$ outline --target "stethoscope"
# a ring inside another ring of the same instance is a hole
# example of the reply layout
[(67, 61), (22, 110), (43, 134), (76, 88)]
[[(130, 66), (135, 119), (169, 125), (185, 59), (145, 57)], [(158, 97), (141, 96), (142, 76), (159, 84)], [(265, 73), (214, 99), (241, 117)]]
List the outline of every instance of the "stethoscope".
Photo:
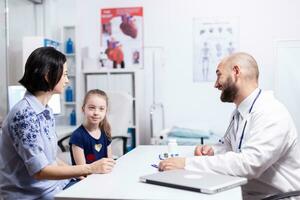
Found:
[[(238, 147), (238, 151), (240, 152), (241, 151), (241, 147), (244, 136), (244, 134), (247, 124), (247, 118), (243, 127), (242, 133), (240, 139)], [(225, 138), (227, 136), (233, 125), (234, 120), (234, 116), (233, 116), (229, 125), (227, 129), (223, 138)], [(258, 94), (256, 96), (253, 102), (252, 103), (248, 113), (250, 114), (256, 101), (260, 95), (261, 93), (261, 89), (260, 89)], [(219, 142), (224, 143), (224, 141), (220, 140), (219, 141)]]

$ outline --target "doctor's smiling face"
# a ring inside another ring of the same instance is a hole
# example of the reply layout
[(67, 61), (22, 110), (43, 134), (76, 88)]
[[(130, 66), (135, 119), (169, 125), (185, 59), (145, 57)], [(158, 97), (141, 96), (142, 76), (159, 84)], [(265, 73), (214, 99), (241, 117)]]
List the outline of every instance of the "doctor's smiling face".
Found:
[(235, 99), (238, 92), (238, 89), (236, 85), (236, 81), (233, 80), (233, 75), (234, 67), (231, 67), (229, 63), (226, 58), (222, 60), (218, 66), (216, 71), (217, 79), (215, 83), (215, 88), (216, 88), (222, 91), (220, 98), (222, 102), (234, 102)]

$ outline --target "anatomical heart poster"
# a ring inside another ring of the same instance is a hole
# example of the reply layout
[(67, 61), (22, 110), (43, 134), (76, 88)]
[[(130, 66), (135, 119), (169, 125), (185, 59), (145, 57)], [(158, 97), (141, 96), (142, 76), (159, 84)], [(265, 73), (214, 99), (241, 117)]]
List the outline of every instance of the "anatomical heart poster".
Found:
[(134, 68), (143, 66), (143, 7), (130, 7), (128, 8), (113, 8), (101, 9), (101, 29), (100, 33), (101, 43), (101, 47), (104, 51), (106, 55), (108, 62), (107, 67), (116, 68)]

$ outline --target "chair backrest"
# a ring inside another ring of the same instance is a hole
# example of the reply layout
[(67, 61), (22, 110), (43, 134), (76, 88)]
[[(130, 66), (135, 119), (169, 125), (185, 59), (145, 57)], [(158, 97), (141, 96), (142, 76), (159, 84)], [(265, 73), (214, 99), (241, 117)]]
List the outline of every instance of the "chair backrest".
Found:
[[(112, 136), (127, 136), (128, 128), (130, 125), (132, 109), (133, 98), (129, 94), (121, 92), (107, 92), (108, 98), (109, 107), (108, 108), (108, 120), (110, 123), (112, 132)], [(123, 155), (123, 142), (121, 141), (115, 141), (112, 143), (112, 147), (113, 155), (117, 157)]]
[(127, 136), (127, 131), (130, 124), (131, 113), (133, 98), (128, 94), (120, 92), (107, 92), (108, 98), (109, 107), (108, 108), (108, 119), (110, 123), (112, 130), (112, 136)]

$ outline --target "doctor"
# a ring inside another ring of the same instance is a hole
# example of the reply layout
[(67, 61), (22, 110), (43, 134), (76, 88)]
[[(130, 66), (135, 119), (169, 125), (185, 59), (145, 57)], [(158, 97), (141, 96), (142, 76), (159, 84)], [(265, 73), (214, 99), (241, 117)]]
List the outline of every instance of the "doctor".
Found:
[(257, 64), (255, 60), (251, 55), (244, 53), (235, 53), (223, 59), (218, 66), (216, 71), (217, 77), (215, 87), (222, 91), (220, 98), (222, 102), (232, 102), (237, 106), (234, 111), (230, 120), (230, 124), (223, 138), (219, 144), (199, 146), (195, 147), (195, 156), (187, 158), (171, 158), (160, 162), (159, 166), (160, 170), (184, 169), (224, 174), (248, 178), (248, 184), (242, 187), (244, 199), (259, 199), (268, 195), (300, 189), (300, 158), (299, 154), (300, 150), (297, 136), (297, 132), (292, 119), (286, 108), (277, 100), (276, 100), (271, 92), (265, 92), (258, 88), (258, 82), (259, 72)]

